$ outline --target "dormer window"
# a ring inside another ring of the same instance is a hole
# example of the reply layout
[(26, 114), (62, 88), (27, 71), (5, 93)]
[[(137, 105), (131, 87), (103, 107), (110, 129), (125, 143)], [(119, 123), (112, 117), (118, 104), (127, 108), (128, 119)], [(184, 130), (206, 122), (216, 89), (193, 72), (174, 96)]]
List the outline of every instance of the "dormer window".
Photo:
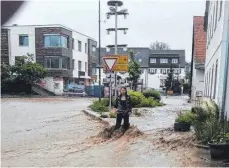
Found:
[(178, 63), (178, 59), (172, 59), (172, 63), (177, 64)]
[(150, 58), (150, 63), (156, 63), (156, 59), (154, 58)]
[(168, 59), (162, 58), (164, 59), (160, 59), (160, 63), (168, 63)]

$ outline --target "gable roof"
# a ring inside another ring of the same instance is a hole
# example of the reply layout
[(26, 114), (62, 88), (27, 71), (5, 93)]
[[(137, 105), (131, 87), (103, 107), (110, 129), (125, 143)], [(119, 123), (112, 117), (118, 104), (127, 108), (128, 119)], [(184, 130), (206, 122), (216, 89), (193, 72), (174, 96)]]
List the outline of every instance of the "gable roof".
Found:
[[(144, 68), (149, 67), (149, 57), (153, 54), (169, 54), (167, 55), (174, 54), (178, 54), (180, 59), (180, 67), (183, 68), (185, 67), (185, 50), (152, 50), (148, 48), (144, 47), (128, 47), (127, 51), (124, 51), (122, 48), (118, 48), (118, 52), (120, 56), (121, 54), (128, 55), (129, 55), (129, 52), (132, 51), (135, 53), (135, 58), (137, 62), (140, 66), (140, 67)], [(101, 54), (101, 60), (103, 65), (103, 61), (102, 58), (106, 55), (114, 55), (114, 48), (110, 49), (110, 51), (106, 51), (106, 48), (101, 48), (100, 52)], [(97, 49), (97, 57), (98, 55), (98, 47)], [(97, 60), (97, 65), (98, 63), (98, 58)]]

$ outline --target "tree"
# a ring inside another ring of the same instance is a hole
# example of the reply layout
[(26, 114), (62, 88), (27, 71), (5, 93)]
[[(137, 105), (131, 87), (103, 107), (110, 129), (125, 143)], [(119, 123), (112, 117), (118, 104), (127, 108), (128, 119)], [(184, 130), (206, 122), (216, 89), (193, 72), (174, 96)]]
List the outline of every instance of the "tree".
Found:
[(170, 64), (170, 70), (168, 74), (168, 76), (165, 83), (166, 88), (166, 92), (168, 89), (172, 89), (173, 83), (173, 71), (174, 71), (172, 67), (172, 64)]
[(10, 69), (12, 74), (14, 74), (14, 80), (17, 81), (23, 81), (27, 84), (32, 84), (40, 82), (41, 78), (45, 78), (44, 77), (46, 73), (46, 72), (44, 68), (41, 64), (37, 63), (34, 63), (33, 56), (32, 54), (27, 54), (27, 56), (23, 56), (19, 58), (20, 59), (16, 61), (15, 65), (13, 65)]
[(150, 45), (150, 49), (153, 50), (170, 50), (170, 46), (166, 43), (162, 42), (155, 41), (157, 42), (155, 42)]
[(140, 65), (136, 62), (134, 53), (131, 50), (130, 53), (130, 60), (128, 72), (129, 74), (129, 79), (132, 83), (133, 84), (132, 87), (133, 87), (132, 89), (136, 91), (137, 89), (137, 84), (138, 80), (140, 77), (141, 72), (140, 69)]

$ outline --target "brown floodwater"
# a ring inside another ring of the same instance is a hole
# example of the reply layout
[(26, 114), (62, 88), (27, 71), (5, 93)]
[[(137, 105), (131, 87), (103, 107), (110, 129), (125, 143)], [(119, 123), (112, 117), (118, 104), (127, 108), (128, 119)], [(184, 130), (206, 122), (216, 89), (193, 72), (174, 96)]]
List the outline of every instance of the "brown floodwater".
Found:
[[(192, 135), (186, 136), (175, 134), (170, 130), (164, 131), (159, 131), (154, 127), (150, 129), (150, 119), (147, 120), (147, 126), (144, 127), (144, 122), (141, 121), (142, 127), (152, 130), (135, 136), (135, 130), (117, 139), (104, 139), (96, 135), (104, 129), (103, 124), (84, 115), (82, 111), (92, 102), (92, 99), (82, 98), (71, 99), (67, 98), (34, 98), (8, 99), (4, 98), (1, 102), (1, 110), (2, 132), (1, 141), (2, 166), (28, 167), (37, 166), (85, 166), (83, 167), (92, 166), (158, 166), (211, 166), (209, 159), (208, 153), (185, 144), (191, 140)], [(164, 107), (164, 112), (168, 111), (167, 117), (164, 123), (172, 124), (167, 122), (174, 118), (171, 113), (171, 105), (169, 98), (168, 105)], [(156, 114), (160, 120), (153, 120), (153, 122), (157, 122), (160, 129), (163, 118), (162, 114)], [(174, 135), (180, 137), (179, 139), (185, 141), (180, 144), (174, 140)], [(167, 140), (162, 138), (167, 136)], [(163, 111), (163, 107), (159, 111)]]

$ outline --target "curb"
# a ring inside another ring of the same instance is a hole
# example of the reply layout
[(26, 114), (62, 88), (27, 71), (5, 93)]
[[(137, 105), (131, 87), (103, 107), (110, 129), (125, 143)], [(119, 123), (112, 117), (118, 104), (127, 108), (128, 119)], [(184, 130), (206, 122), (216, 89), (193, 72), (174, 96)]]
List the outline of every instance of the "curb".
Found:
[(104, 124), (108, 126), (112, 125), (107, 121), (99, 116), (101, 115), (97, 113), (88, 109), (86, 109), (82, 111), (86, 114), (86, 115), (91, 117), (97, 120), (99, 120)]

